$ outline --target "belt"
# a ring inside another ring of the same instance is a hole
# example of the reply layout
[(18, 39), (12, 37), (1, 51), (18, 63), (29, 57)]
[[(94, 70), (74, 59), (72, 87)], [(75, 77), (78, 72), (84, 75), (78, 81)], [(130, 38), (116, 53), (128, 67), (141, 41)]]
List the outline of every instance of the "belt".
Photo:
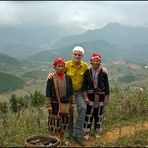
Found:
[(97, 95), (101, 94), (105, 94), (105, 92), (101, 91), (89, 90), (88, 89), (87, 93), (95, 94), (99, 94)]

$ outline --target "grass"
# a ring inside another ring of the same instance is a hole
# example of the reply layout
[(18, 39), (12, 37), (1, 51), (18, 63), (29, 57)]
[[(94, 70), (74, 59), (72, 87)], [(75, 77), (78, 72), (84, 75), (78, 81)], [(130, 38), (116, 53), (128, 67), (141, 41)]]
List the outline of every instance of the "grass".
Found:
[(31, 107), (32, 108), (27, 109), (23, 112), (21, 112), (21, 115), (19, 119), (17, 121), (17, 117), (14, 113), (10, 112), (9, 111), (8, 118), (8, 127), (4, 129), (2, 125), (2, 118), (0, 121), (0, 145), (6, 147), (10, 147), (8, 146), (15, 147), (23, 147), (26, 138), (31, 136), (33, 135), (37, 135), (44, 134), (44, 135), (48, 134), (47, 121), (47, 110), (44, 109), (46, 108), (42, 108), (42, 111), (40, 115), (41, 116), (40, 118), (41, 124), (41, 128), (38, 127), (37, 118), (38, 116), (37, 111), (36, 109)]
[[(109, 85), (116, 88), (111, 88), (110, 99), (108, 106), (106, 106), (105, 111), (103, 123), (103, 133), (115, 128), (121, 128), (122, 126), (133, 125), (138, 122), (148, 121), (148, 117), (147, 114), (148, 110), (146, 108), (148, 105), (148, 94), (145, 87), (144, 94), (140, 94), (137, 88), (142, 86), (137, 83), (143, 82), (146, 84), (143, 86), (147, 86), (147, 75), (146, 70), (140, 68), (137, 72), (127, 67), (127, 65), (122, 66), (122, 68), (118, 69), (122, 65), (114, 65), (108, 68), (110, 72), (111, 69), (111, 73), (109, 72), (109, 77), (111, 81), (115, 79), (119, 76), (123, 77), (125, 73), (132, 72), (133, 75), (136, 74), (136, 76), (142, 73), (144, 81), (136, 81), (136, 88), (134, 82), (130, 83), (135, 87), (123, 87), (121, 89), (117, 83), (117, 87), (114, 82)], [(40, 134), (46, 135), (51, 134), (48, 132), (47, 119), (48, 114), (45, 106), (41, 107), (40, 122), (41, 126), (39, 129), (38, 120), (38, 116), (37, 109), (31, 106), (25, 110), (21, 110), (19, 119), (17, 119), (17, 114), (12, 113), (10, 109), (8, 112), (7, 119), (7, 123), (4, 128), (3, 122), (3, 118), (0, 118), (0, 146), (5, 147), (23, 147), (26, 138), (35, 135), (42, 135)], [(19, 76), (23, 75), (23, 74), (30, 78), (30, 76), (34, 77), (33, 74), (35, 74), (36, 79), (32, 81), (27, 81), (24, 88), (13, 91), (17, 95), (21, 96), (27, 95), (35, 90), (41, 90), (44, 94), (47, 76), (46, 78), (46, 72), (48, 76), (47, 66), (39, 65), (25, 65), (28, 69), (17, 70), (13, 72)], [(125, 137), (120, 139), (123, 143), (119, 141), (116, 143), (112, 143), (105, 146), (117, 146), (134, 145), (134, 141), (128, 139), (133, 139), (132, 136), (127, 138)], [(140, 142), (145, 144), (145, 140), (147, 135), (145, 132), (141, 132), (136, 135)], [(7, 101), (8, 102), (12, 92), (11, 92), (4, 94), (0, 95), (0, 101)], [(42, 73), (34, 73), (37, 71), (40, 71), (41, 68), (47, 69), (46, 70), (43, 76)]]
[[(16, 114), (11, 112), (10, 107), (9, 109), (6, 117), (5, 126), (3, 123), (3, 118), (0, 118), (0, 145), (6, 147), (12, 146), (13, 147), (23, 147), (24, 145), (25, 139), (31, 136), (36, 135), (42, 135), (40, 134), (46, 135), (50, 134), (48, 131), (47, 119), (48, 115), (46, 107), (44, 106), (41, 107), (41, 112), (38, 114), (37, 108), (31, 106), (22, 110), (21, 109), (19, 119), (17, 113)], [(110, 103), (106, 106), (103, 123), (103, 133), (104, 133), (113, 129), (123, 127), (121, 126), (133, 125), (138, 122), (148, 121), (147, 112), (146, 107), (148, 103), (147, 96), (148, 96), (146, 92), (142, 95), (144, 97), (139, 96), (139, 92), (138, 94), (135, 90), (129, 88), (124, 90), (124, 95), (123, 95), (116, 90), (118, 89), (113, 89), (111, 93)], [(136, 107), (135, 111), (132, 107), (128, 109), (128, 113), (124, 111), (127, 110), (126, 105), (136, 105)], [(144, 108), (140, 108), (141, 106), (141, 99), (143, 99), (144, 104), (142, 104)], [(141, 137), (140, 141), (144, 143), (145, 143)], [(116, 146), (116, 142), (111, 145)], [(125, 100), (129, 100), (128, 104)], [(37, 120), (39, 116), (40, 121)], [(39, 126), (38, 122), (40, 122), (40, 128)]]

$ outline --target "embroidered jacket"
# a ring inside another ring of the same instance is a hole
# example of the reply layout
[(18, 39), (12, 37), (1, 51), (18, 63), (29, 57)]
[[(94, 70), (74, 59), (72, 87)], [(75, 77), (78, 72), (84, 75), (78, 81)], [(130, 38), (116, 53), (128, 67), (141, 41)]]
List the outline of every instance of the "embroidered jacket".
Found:
[[(47, 80), (46, 91), (46, 98), (49, 99), (47, 100), (51, 102), (52, 110), (52, 114), (57, 115), (58, 111), (58, 107), (59, 109), (58, 104), (59, 106), (57, 95), (56, 97), (56, 92), (55, 90), (53, 78)], [(74, 101), (73, 93), (73, 89), (71, 77), (65, 74), (66, 89), (66, 93), (65, 96), (60, 97), (60, 102), (65, 103), (69, 103), (71, 104), (76, 101)]]
[[(61, 102), (66, 103), (68, 103), (70, 101), (70, 97), (73, 95), (73, 89), (71, 77), (65, 74), (66, 84), (66, 95), (61, 98)], [(52, 100), (54, 102), (58, 102), (58, 99), (57, 99), (54, 85), (53, 78), (47, 80), (46, 91), (46, 97), (50, 99), (52, 103)]]
[[(105, 91), (105, 95), (109, 95), (109, 85), (108, 78), (107, 74), (102, 72), (102, 67), (98, 75), (98, 86), (99, 90), (103, 91), (104, 93)], [(92, 73), (92, 67), (91, 69), (87, 69), (85, 73), (84, 74), (84, 78), (82, 87), (82, 91), (93, 90), (94, 90), (94, 87), (92, 77), (91, 79)]]

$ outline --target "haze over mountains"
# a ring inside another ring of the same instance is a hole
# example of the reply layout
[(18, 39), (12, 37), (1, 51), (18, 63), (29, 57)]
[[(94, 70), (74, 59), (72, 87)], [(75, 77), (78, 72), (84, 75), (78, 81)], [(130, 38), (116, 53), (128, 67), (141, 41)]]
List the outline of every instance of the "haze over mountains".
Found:
[(132, 27), (119, 24), (115, 23), (110, 23), (101, 29), (91, 30), (90, 30), (83, 34), (79, 35), (71, 36), (72, 37), (67, 37), (63, 38), (54, 44), (54, 47), (60, 47), (68, 45), (75, 44), (82, 42), (97, 40), (104, 40), (110, 43), (110, 44), (114, 44), (123, 47), (129, 47), (138, 44), (148, 44), (148, 27), (144, 27), (140, 28), (141, 27)]
[(103, 29), (90, 30), (80, 35), (76, 35), (64, 37), (59, 40), (53, 45), (51, 50), (45, 51), (42, 52), (30, 57), (28, 60), (39, 62), (39, 57), (43, 61), (52, 61), (55, 57), (59, 56), (63, 56), (66, 60), (70, 58), (71, 56), (71, 52), (74, 46), (76, 45), (80, 45), (84, 47), (85, 49), (85, 54), (84, 59), (85, 61), (89, 61), (90, 55), (93, 53), (100, 53), (104, 56), (104, 61), (121, 60), (126, 60), (131, 62), (144, 63), (148, 63), (148, 28), (137, 28), (126, 26), (119, 24), (115, 23), (111, 23), (102, 28)]
[[(64, 26), (30, 26), (19, 25), (17, 26), (2, 26), (1, 24), (0, 29), (0, 53), (6, 54), (13, 57), (20, 58), (24, 58), (31, 55), (39, 52), (45, 50), (50, 49), (50, 48), (54, 41), (64, 36), (74, 34), (82, 33), (86, 30), (76, 27), (68, 26), (70, 27)], [(72, 27), (73, 29), (70, 28)]]
[(148, 63), (148, 27), (134, 27), (126, 26), (119, 24), (115, 23), (111, 23), (100, 29), (86, 31), (85, 33), (81, 33), (85, 31), (77, 28), (76, 33), (80, 35), (69, 35), (69, 33), (66, 33), (64, 29), (60, 29), (56, 26), (51, 26), (51, 28), (47, 27), (20, 27), (16, 28), (12, 27), (0, 27), (0, 41), (1, 39), (0, 48), (0, 52), (20, 59), (25, 57), (28, 61), (37, 62), (46, 62), (51, 61), (58, 56), (65, 57), (65, 59), (69, 59), (71, 56), (71, 51), (75, 45), (82, 45), (85, 49), (85, 56), (84, 60), (88, 61), (91, 54), (95, 52), (100, 53), (103, 55), (105, 61), (120, 60), (128, 60), (133, 62)]

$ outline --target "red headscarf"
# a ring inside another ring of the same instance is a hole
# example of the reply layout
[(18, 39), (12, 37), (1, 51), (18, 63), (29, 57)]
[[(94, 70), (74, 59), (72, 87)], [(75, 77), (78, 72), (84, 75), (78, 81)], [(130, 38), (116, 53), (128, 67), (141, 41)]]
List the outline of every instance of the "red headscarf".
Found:
[(53, 64), (54, 68), (56, 67), (58, 63), (63, 62), (61, 63), (65, 64), (64, 58), (57, 58), (55, 59)]
[(101, 61), (102, 56), (99, 54), (94, 54), (96, 53), (92, 54), (92, 56), (90, 60), (90, 62), (94, 59), (99, 59)]

